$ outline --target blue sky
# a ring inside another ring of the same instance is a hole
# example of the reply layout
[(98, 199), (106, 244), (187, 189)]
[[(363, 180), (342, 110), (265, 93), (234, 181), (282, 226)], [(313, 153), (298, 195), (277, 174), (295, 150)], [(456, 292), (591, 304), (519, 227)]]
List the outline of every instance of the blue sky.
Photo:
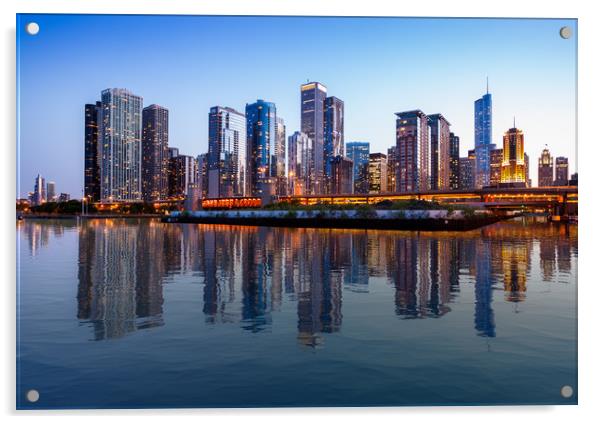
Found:
[[(102, 89), (113, 87), (127, 88), (144, 98), (145, 106), (156, 102), (170, 109), (170, 145), (194, 156), (207, 151), (207, 114), (212, 105), (230, 106), (244, 112), (245, 104), (260, 98), (276, 103), (278, 115), (284, 118), (288, 136), (300, 128), (299, 85), (309, 80), (325, 83), (329, 93), (345, 101), (345, 141), (370, 141), (372, 152), (384, 152), (395, 143), (395, 112), (419, 108), (428, 113), (442, 113), (452, 124), (451, 130), (461, 137), (461, 157), (474, 145), (473, 102), (484, 93), (487, 75), (493, 99), (493, 141), (499, 145), (516, 115), (516, 125), (525, 132), (525, 149), (531, 159), (531, 179), (537, 184), (537, 158), (546, 143), (554, 156), (569, 156), (570, 173), (575, 172), (576, 150), (575, 130), (576, 36), (566, 41), (557, 34), (563, 25), (577, 31), (575, 20), (491, 19), (356, 18), (67, 15), (24, 15), (17, 16), (19, 150), (18, 195), (25, 196), (32, 188), (37, 173), (56, 183), (57, 191), (81, 197), (83, 185), (83, 126), (84, 104), (98, 100)], [(32, 20), (41, 25), (37, 36), (27, 36), (24, 25)]]

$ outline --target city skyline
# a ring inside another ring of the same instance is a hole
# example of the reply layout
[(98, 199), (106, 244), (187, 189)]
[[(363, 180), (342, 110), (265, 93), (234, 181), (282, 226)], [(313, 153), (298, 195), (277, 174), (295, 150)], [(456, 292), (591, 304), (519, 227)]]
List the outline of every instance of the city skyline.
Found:
[[(72, 81), (70, 85), (49, 83), (42, 87), (35, 80), (42, 71), (46, 81), (67, 78), (52, 73), (54, 59), (47, 54), (62, 46), (82, 54), (73, 61), (73, 73), (89, 71), (90, 52), (83, 54), (81, 41), (66, 41), (73, 28), (63, 24), (71, 16), (33, 15), (46, 29), (46, 42), (38, 43), (41, 38), (23, 39), (19, 59), (20, 131), (19, 197), (25, 197), (30, 189), (31, 181), (38, 173), (56, 182), (61, 191), (80, 197), (83, 187), (83, 150), (82, 105), (98, 100), (98, 93), (108, 87), (126, 87), (144, 98), (144, 106), (155, 103), (170, 109), (170, 144), (194, 157), (207, 151), (207, 112), (211, 106), (222, 105), (244, 111), (244, 105), (261, 98), (274, 102), (287, 130), (287, 137), (300, 129), (299, 85), (307, 81), (318, 81), (328, 86), (328, 92), (345, 101), (345, 140), (367, 140), (373, 152), (385, 153), (395, 142), (395, 112), (416, 108), (444, 115), (452, 125), (450, 130), (460, 137), (460, 157), (474, 146), (473, 113), (474, 101), (485, 93), (485, 79), (489, 76), (489, 92), (493, 94), (493, 143), (500, 147), (504, 131), (511, 127), (512, 116), (517, 115), (517, 126), (525, 132), (525, 151), (536, 158), (547, 144), (554, 154), (568, 157), (570, 174), (577, 171), (574, 130), (574, 44), (557, 36), (557, 29), (562, 24), (575, 25), (572, 20), (436, 20), (436, 31), (426, 39), (427, 45), (450, 35), (452, 44), (487, 26), (486, 39), (490, 42), (486, 56), (475, 59), (483, 50), (485, 39), (468, 49), (442, 52), (450, 65), (442, 70), (427, 66), (434, 58), (424, 57), (426, 46), (411, 68), (395, 61), (396, 37), (416, 37), (433, 28), (434, 19), (320, 18), (295, 18), (154, 17), (148, 21), (134, 17), (132, 23), (121, 35), (164, 21), (166, 39), (157, 46), (169, 56), (184, 54), (182, 50), (200, 39), (182, 40), (180, 31), (175, 28), (179, 18), (199, 20), (198, 28), (190, 28), (190, 32), (200, 36), (218, 23), (239, 24), (236, 34), (243, 29), (255, 29), (258, 36), (269, 29), (280, 31), (292, 48), (282, 50), (283, 57), (305, 53), (309, 48), (283, 30), (287, 20), (296, 20), (313, 30), (312, 37), (337, 30), (349, 38), (340, 44), (343, 53), (354, 47), (356, 71), (344, 72), (350, 59), (342, 59), (325, 71), (311, 61), (294, 68), (275, 64), (262, 78), (253, 78), (255, 71), (245, 69), (239, 82), (233, 80), (232, 69), (217, 65), (212, 70), (201, 69), (183, 79), (182, 87), (169, 81), (189, 72), (180, 67), (169, 67), (166, 75), (158, 75), (165, 70), (163, 63), (143, 77), (145, 63), (132, 69), (111, 73), (112, 65), (103, 65), (84, 81)], [(44, 101), (55, 95), (62, 88), (56, 101), (64, 107), (54, 107), (33, 122), (33, 99)], [(522, 61), (518, 71), (503, 65), (495, 71), (504, 53), (511, 45)], [(94, 24), (115, 25), (121, 17), (79, 16), (78, 25)], [(381, 65), (366, 66), (360, 55), (371, 55), (369, 41), (376, 41)], [(353, 31), (367, 25), (374, 29), (368, 40), (358, 40)], [(199, 90), (198, 83), (207, 88), (214, 74), (223, 83), (218, 94), (215, 89)], [(462, 77), (449, 73), (462, 57), (466, 64)], [(211, 46), (202, 45), (194, 50), (195, 56), (211, 53)], [(516, 38), (535, 31), (542, 33), (519, 43)], [(115, 54), (128, 62), (136, 59), (118, 50)], [(537, 175), (537, 161), (531, 161), (530, 175)], [(171, 53), (166, 47), (174, 38), (179, 39)], [(379, 101), (379, 108), (368, 107), (374, 101)], [(33, 62), (44, 62), (34, 69)], [(328, 53), (317, 52), (320, 59)], [(392, 75), (383, 75), (382, 67)], [(64, 160), (47, 160), (60, 156)], [(328, 45), (340, 42), (328, 41)]]

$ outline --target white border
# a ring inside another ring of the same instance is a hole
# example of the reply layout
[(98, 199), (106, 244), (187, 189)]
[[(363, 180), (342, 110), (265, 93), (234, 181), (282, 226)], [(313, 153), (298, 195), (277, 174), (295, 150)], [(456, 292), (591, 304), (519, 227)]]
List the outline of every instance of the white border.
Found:
[[(601, 211), (602, 178), (594, 176), (601, 172), (600, 100), (602, 96), (600, 81), (602, 75), (600, 42), (602, 35), (598, 2), (509, 0), (493, 2), (469, 0), (431, 0), (424, 2), (369, 0), (360, 1), (330, 0), (226, 0), (205, 2), (188, 0), (51, 0), (4, 0), (0, 3), (2, 27), (2, 100), (0, 104), (0, 130), (2, 134), (1, 189), (3, 234), (0, 255), (5, 276), (2, 282), (2, 321), (5, 330), (0, 351), (2, 358), (1, 413), (11, 420), (18, 417), (27, 421), (39, 418), (53, 422), (75, 421), (104, 422), (108, 419), (130, 421), (140, 415), (148, 423), (161, 422), (173, 414), (179, 420), (198, 422), (199, 418), (255, 422), (303, 422), (326, 419), (349, 422), (364, 422), (374, 416), (380, 422), (398, 422), (402, 420), (418, 420), (488, 424), (516, 422), (517, 418), (542, 419), (548, 423), (598, 420), (600, 384), (600, 307), (602, 278), (598, 267), (602, 224), (595, 220)], [(15, 17), (16, 13), (112, 13), (135, 14), (189, 14), (399, 16), (546, 17), (579, 19), (579, 163), (580, 185), (579, 326), (579, 406), (551, 407), (490, 407), (374, 408), (199, 410), (93, 411), (15, 412), (15, 228), (14, 219), (15, 181)]]

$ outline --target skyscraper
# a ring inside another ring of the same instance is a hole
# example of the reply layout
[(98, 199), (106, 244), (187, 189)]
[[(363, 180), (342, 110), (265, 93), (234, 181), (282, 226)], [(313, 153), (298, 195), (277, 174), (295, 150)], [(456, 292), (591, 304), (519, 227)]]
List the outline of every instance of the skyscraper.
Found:
[(84, 153), (84, 193), (85, 197), (94, 202), (100, 201), (100, 175), (99, 152), (98, 140), (99, 132), (99, 124), (101, 105), (101, 101), (94, 104), (85, 104)]
[(284, 121), (281, 117), (276, 117), (276, 138), (274, 154), (272, 156), (272, 174), (275, 178), (276, 186), (276, 195), (283, 196), (287, 194), (286, 175), (286, 128)]
[(524, 136), (522, 131), (514, 126), (514, 127), (505, 132), (503, 140), (503, 156), (501, 182), (504, 184), (510, 184), (516, 186), (526, 185), (526, 177), (524, 157)]
[(450, 134), (449, 163), (450, 171), (449, 188), (453, 190), (459, 189), (460, 172), (459, 155), (460, 150), (459, 145), (460, 143), (459, 136), (457, 136), (452, 132)]
[(318, 82), (312, 82), (301, 85), (301, 132), (305, 133), (312, 141), (312, 152), (309, 177), (311, 178), (312, 194), (322, 194), (324, 189), (324, 104), (327, 93), (327, 88)]
[(489, 167), (490, 169), (489, 186), (496, 186), (501, 183), (501, 171), (503, 159), (503, 149), (494, 149), (490, 151), (490, 162)]
[(245, 115), (229, 107), (214, 106), (210, 109), (209, 118), (207, 169), (208, 178), (207, 185), (207, 196), (211, 198), (244, 196), (246, 192), (246, 136), (246, 130)]
[(133, 201), (142, 199), (141, 157), (142, 113), (142, 97), (136, 95), (125, 89), (112, 88), (101, 91), (101, 117), (99, 131), (100, 172), (101, 202)]
[(430, 172), (431, 163), (430, 156), (430, 144), (428, 118), (421, 110), (414, 110), (405, 112), (396, 113), (397, 118), (396, 123), (396, 148), (398, 164), (397, 174), (396, 191), (401, 192), (428, 191), (431, 187)]
[(396, 192), (396, 179), (398, 164), (396, 149), (396, 146), (391, 146), (387, 151), (387, 179), (386, 192)]
[(474, 106), (474, 121), (476, 173), (475, 176), (475, 184), (476, 188), (484, 187), (489, 185), (489, 180), (490, 172), (489, 167), (490, 151), (496, 147), (492, 143), (492, 98), (487, 85), (487, 93), (475, 101)]
[(353, 173), (354, 163), (352, 159), (342, 156), (338, 156), (332, 159), (332, 175), (331, 194), (353, 194)]
[(369, 168), (368, 172), (369, 176), (369, 193), (379, 194), (386, 191), (387, 183), (387, 156), (382, 153), (371, 153), (369, 156)]
[(553, 166), (553, 159), (547, 146), (542, 152), (539, 158), (538, 163), (538, 187), (549, 187), (554, 185)]
[(555, 162), (555, 172), (556, 174), (555, 185), (560, 186), (567, 186), (569, 183), (569, 181), (568, 158), (564, 157), (556, 157)]
[(338, 156), (344, 156), (344, 102), (340, 99), (333, 96), (325, 98), (324, 105), (324, 167), (325, 191), (329, 191), (331, 187), (332, 171), (332, 159)]
[(42, 204), (46, 202), (46, 186), (45, 179), (38, 174), (35, 180), (34, 185), (34, 190), (32, 196), (32, 204), (36, 206)]
[(276, 107), (274, 103), (269, 102), (259, 99), (255, 103), (246, 105), (247, 157), (247, 194), (253, 196), (275, 193), (271, 162), (272, 155), (275, 150), (276, 134)]
[(444, 190), (449, 189), (451, 172), (450, 171), (450, 133), (449, 129), (450, 123), (440, 114), (428, 115), (428, 122), (431, 142), (430, 150), (431, 154), (430, 156), (431, 160), (430, 167), (431, 182), (430, 187), (433, 190)]
[(470, 190), (474, 189), (475, 185), (476, 162), (474, 149), (468, 151), (468, 156), (460, 158), (460, 179), (459, 188), (462, 190)]
[(187, 194), (190, 185), (196, 185), (197, 181), (198, 169), (197, 160), (191, 156), (178, 154), (169, 158), (169, 196), (178, 199), (184, 198)]
[(143, 109), (142, 114), (142, 194), (144, 201), (167, 200), (169, 193), (168, 175), (169, 161), (168, 141), (169, 127), (168, 123), (169, 119), (168, 109), (159, 105), (153, 104)]
[(200, 190), (200, 194), (202, 198), (208, 197), (208, 171), (207, 160), (208, 154), (204, 153), (197, 156), (197, 179), (196, 177), (198, 187)]
[(288, 138), (288, 189), (289, 195), (302, 195), (307, 194), (310, 190), (309, 168), (311, 159), (310, 155), (313, 150), (311, 147), (311, 139), (304, 133), (297, 131)]
[(346, 144), (346, 156), (353, 161), (353, 193), (368, 193), (369, 187), (368, 172), (370, 151), (369, 142), (350, 142)]
[(51, 181), (49, 181), (46, 186), (46, 200), (49, 202), (54, 202), (57, 200), (56, 197), (56, 189), (55, 182)]

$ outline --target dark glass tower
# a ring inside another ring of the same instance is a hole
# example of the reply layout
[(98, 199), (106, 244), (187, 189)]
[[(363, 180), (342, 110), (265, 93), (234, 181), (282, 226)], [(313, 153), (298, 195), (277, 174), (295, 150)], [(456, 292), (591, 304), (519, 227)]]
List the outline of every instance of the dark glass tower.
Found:
[(344, 102), (336, 97), (332, 96), (325, 99), (324, 108), (324, 184), (324, 190), (331, 190), (333, 174), (333, 159), (344, 154)]
[(492, 144), (492, 98), (487, 87), (487, 93), (475, 101), (474, 106), (474, 123), (475, 145), (475, 187), (478, 188), (489, 186), (489, 181), (490, 171), (489, 166), (490, 150), (495, 149), (495, 144)]
[(247, 181), (248, 193), (253, 196), (265, 194), (267, 189), (273, 194), (275, 189), (271, 173), (272, 168), (271, 163), (271, 154), (275, 151), (276, 135), (276, 107), (274, 103), (269, 102), (259, 99), (255, 103), (246, 105), (247, 156), (248, 176)]
[(94, 104), (85, 104), (85, 133), (84, 166), (84, 195), (89, 201), (98, 202), (100, 199), (100, 171), (98, 157), (98, 138), (99, 114), (101, 107), (101, 101)]
[(169, 160), (168, 147), (168, 136), (169, 130), (168, 126), (169, 116), (168, 109), (158, 105), (154, 104), (143, 109), (142, 118), (142, 189), (143, 199), (146, 201), (155, 201), (167, 199), (169, 194), (168, 175)]
[(367, 194), (369, 190), (369, 180), (368, 175), (370, 156), (370, 146), (368, 142), (351, 142), (346, 144), (346, 156), (353, 161), (353, 193), (358, 193)]
[(317, 82), (313, 82), (301, 85), (301, 132), (305, 133), (312, 141), (313, 148), (310, 167), (310, 175), (312, 190), (312, 194), (322, 194), (324, 191), (324, 104), (326, 97), (327, 90), (325, 86)]
[(450, 142), (449, 147), (450, 151), (449, 156), (450, 178), (450, 189), (455, 190), (459, 189), (460, 181), (460, 159), (459, 154), (460, 150), (459, 146), (460, 142), (459, 136), (456, 136), (452, 131), (450, 134)]

